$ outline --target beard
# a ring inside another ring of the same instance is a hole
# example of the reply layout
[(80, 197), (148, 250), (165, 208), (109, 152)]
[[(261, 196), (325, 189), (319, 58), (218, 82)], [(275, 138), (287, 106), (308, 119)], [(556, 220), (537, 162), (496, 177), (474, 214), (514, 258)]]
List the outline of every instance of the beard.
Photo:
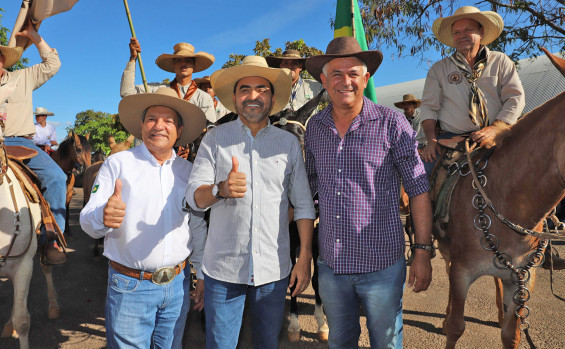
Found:
[[(246, 100), (240, 105), (237, 104), (235, 105), (237, 113), (241, 116), (246, 120), (252, 122), (259, 122), (263, 120), (268, 117), (270, 112), (272, 108), (272, 102), (270, 101), (266, 104), (257, 98), (256, 100)], [(254, 104), (258, 106), (251, 109), (247, 106)]]

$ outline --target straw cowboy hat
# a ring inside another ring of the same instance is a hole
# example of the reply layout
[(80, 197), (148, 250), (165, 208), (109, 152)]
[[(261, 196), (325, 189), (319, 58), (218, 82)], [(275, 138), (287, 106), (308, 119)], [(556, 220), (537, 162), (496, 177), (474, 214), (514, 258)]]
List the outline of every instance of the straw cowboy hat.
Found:
[(264, 57), (256, 56), (246, 56), (239, 65), (219, 70), (213, 73), (211, 77), (211, 83), (216, 95), (222, 104), (230, 111), (237, 113), (233, 102), (234, 88), (237, 82), (242, 78), (256, 76), (261, 77), (271, 82), (274, 88), (274, 102), (270, 115), (275, 114), (284, 109), (290, 99), (292, 81), (289, 69), (270, 68), (267, 63)]
[(439, 18), (434, 21), (432, 29), (434, 34), (439, 41), (448, 46), (454, 47), (453, 36), (451, 30), (453, 24), (457, 21), (463, 19), (472, 19), (477, 21), (483, 26), (484, 32), (483, 38), (481, 40), (481, 45), (487, 45), (497, 39), (502, 31), (504, 26), (503, 19), (496, 12), (490, 11), (481, 11), (477, 8), (472, 6), (463, 6), (455, 11), (455, 13), (451, 16), (443, 18)]
[(193, 79), (193, 80), (200, 89), (201, 84), (207, 83), (211, 84), (210, 80), (210, 76), (203, 76), (205, 77), (197, 78)]
[(33, 114), (35, 115), (39, 115), (52, 116), (54, 115), (54, 113), (49, 111), (45, 108), (41, 107), (36, 107), (36, 108)]
[(156, 60), (156, 64), (162, 69), (166, 71), (174, 73), (174, 58), (194, 58), (195, 61), (194, 72), (199, 72), (204, 70), (208, 68), (213, 64), (215, 57), (209, 53), (203, 52), (199, 52), (195, 53), (194, 48), (191, 44), (185, 43), (177, 43), (174, 47), (174, 54), (161, 54)]
[(317, 81), (321, 82), (320, 76), (324, 65), (335, 58), (355, 57), (366, 63), (367, 69), (371, 76), (375, 73), (382, 61), (383, 57), (382, 53), (378, 50), (364, 51), (363, 52), (355, 37), (342, 36), (342, 37), (335, 38), (328, 44), (325, 55), (312, 56), (306, 60), (306, 69)]
[(189, 144), (194, 140), (202, 133), (206, 126), (206, 118), (204, 112), (198, 107), (180, 98), (174, 90), (167, 87), (161, 87), (154, 93), (149, 93), (130, 95), (125, 97), (120, 101), (118, 109), (120, 121), (127, 131), (138, 139), (142, 139), (141, 124), (141, 117), (145, 109), (154, 106), (164, 106), (175, 110), (180, 116), (182, 120), (183, 129), (174, 146)]
[(282, 56), (279, 57), (271, 56), (266, 57), (266, 60), (269, 66), (270, 67), (279, 68), (282, 61), (285, 60), (294, 60), (299, 61), (304, 69), (304, 65), (307, 58), (303, 58), (298, 50), (290, 49), (289, 50), (285, 50), (282, 55)]
[(398, 108), (404, 108), (404, 104), (411, 102), (416, 103), (416, 108), (419, 108), (421, 104), (421, 99), (416, 99), (414, 95), (410, 94), (407, 94), (403, 96), (403, 100), (399, 102), (395, 102), (394, 105)]
[(20, 59), (23, 52), (23, 49), (20, 47), (16, 47), (0, 46), (0, 51), (5, 58), (5, 61), (2, 68), (6, 69), (10, 67), (16, 63)]

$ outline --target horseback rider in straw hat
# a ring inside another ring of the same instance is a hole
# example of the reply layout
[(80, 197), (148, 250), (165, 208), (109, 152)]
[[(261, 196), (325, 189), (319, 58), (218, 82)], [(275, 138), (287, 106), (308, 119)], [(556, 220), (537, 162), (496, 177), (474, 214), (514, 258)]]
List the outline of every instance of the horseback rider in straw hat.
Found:
[[(216, 114), (212, 99), (208, 94), (199, 89), (192, 78), (192, 74), (197, 72), (204, 71), (212, 65), (215, 59), (213, 55), (205, 52), (196, 52), (192, 44), (180, 42), (173, 46), (174, 54), (169, 54), (163, 53), (157, 58), (155, 63), (162, 69), (175, 74), (173, 81), (169, 83), (148, 83), (149, 92), (154, 92), (162, 87), (169, 87), (175, 90), (179, 98), (182, 98), (199, 107), (205, 114), (208, 121), (212, 123), (216, 122)], [(130, 51), (130, 59), (127, 64), (122, 76), (120, 90), (121, 97), (139, 93), (145, 93), (144, 85), (135, 85), (135, 68), (138, 52), (141, 52), (140, 45), (136, 38), (131, 38), (129, 45)]]
[(52, 116), (55, 114), (49, 111), (45, 108), (41, 107), (37, 107), (34, 113), (36, 120), (35, 126), (36, 130), (34, 137), (33, 135), (33, 140), (36, 145), (50, 154), (53, 151), (50, 146), (54, 146), (58, 144), (57, 141), (56, 130), (51, 124), (47, 124), (46, 120), (48, 116)]
[[(438, 155), (438, 138), (450, 138), (454, 135), (469, 133), (472, 140), (487, 148), (493, 146), (496, 135), (516, 122), (525, 105), (524, 91), (514, 64), (504, 53), (491, 51), (485, 46), (498, 38), (503, 29), (503, 20), (496, 12), (480, 10), (471, 6), (465, 6), (456, 10), (453, 16), (436, 19), (433, 24), (433, 32), (437, 39), (446, 45), (455, 49), (454, 54), (435, 63), (428, 72), (423, 92), (421, 110), (422, 123), (428, 142), (423, 154), (427, 174), (430, 175)], [(441, 132), (436, 131), (437, 123)]]
[(404, 110), (404, 114), (408, 121), (411, 125), (413, 129), (417, 132), (416, 138), (418, 142), (418, 147), (419, 149), (423, 148), (426, 144), (426, 137), (422, 128), (421, 121), (420, 112), (419, 108), (421, 104), (421, 100), (416, 98), (411, 94), (405, 94), (402, 101), (396, 102), (394, 104), (396, 107)]
[[(216, 71), (211, 77), (211, 83), (219, 99), (226, 108), (239, 115), (238, 119), (210, 129), (202, 140), (188, 185), (186, 199), (194, 210), (204, 210), (211, 206), (210, 224), (203, 262), (205, 285), (204, 299), (206, 311), (206, 348), (235, 348), (238, 341), (246, 295), (251, 306), (254, 348), (276, 348), (283, 319), (286, 289), (295, 286), (293, 295), (298, 295), (308, 287), (311, 274), (313, 223), (315, 212), (307, 181), (301, 146), (295, 136), (270, 124), (269, 115), (279, 112), (288, 102), (291, 89), (291, 78), (288, 69), (269, 68), (263, 57), (246, 56), (240, 65)], [(301, 251), (296, 265), (292, 268), (288, 227), (290, 205), (294, 206), (294, 216), (299, 232)]]

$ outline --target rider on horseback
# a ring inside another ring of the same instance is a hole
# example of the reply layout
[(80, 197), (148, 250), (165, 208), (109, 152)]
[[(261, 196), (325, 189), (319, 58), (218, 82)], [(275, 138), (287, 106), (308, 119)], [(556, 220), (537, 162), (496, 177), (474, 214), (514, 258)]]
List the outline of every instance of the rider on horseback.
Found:
[(51, 124), (47, 124), (46, 120), (48, 116), (52, 116), (55, 114), (42, 107), (37, 107), (34, 113), (36, 120), (35, 126), (36, 132), (33, 138), (34, 143), (39, 147), (51, 155), (53, 151), (52, 146), (58, 145), (56, 133), (55, 128)]
[[(5, 70), (17, 62), (23, 52), (20, 47), (12, 47), (0, 46), (0, 85), (17, 82), (15, 89), (7, 99), (5, 105), (7, 114), (4, 123), (5, 144), (30, 148), (38, 151), (36, 156), (27, 160), (26, 164), (39, 178), (43, 195), (49, 204), (52, 212), (59, 227), (65, 227), (65, 212), (66, 176), (56, 163), (43, 151), (34, 144), (32, 138), (36, 132), (32, 117), (32, 92), (41, 86), (48, 80), (55, 75), (61, 65), (57, 51), (51, 48), (38, 33), (30, 22), (26, 29), (14, 35), (28, 38), (35, 44), (42, 59), (42, 63), (23, 69), (12, 71)], [(42, 262), (50, 264), (60, 264), (66, 262), (66, 255), (50, 242), (44, 251)], [(46, 243), (46, 238), (40, 239), (40, 243)]]

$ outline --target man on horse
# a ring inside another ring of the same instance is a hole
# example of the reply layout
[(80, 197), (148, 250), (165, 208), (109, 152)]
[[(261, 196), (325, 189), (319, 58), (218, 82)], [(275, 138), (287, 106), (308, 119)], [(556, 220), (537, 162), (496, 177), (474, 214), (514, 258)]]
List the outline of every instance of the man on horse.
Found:
[[(89, 201), (80, 214), (81, 229), (94, 238), (105, 237), (104, 255), (110, 260), (106, 305), (106, 333), (109, 348), (181, 348), (183, 333), (190, 303), (188, 274), (190, 267), (185, 270), (189, 255), (201, 279), (200, 263), (206, 238), (206, 226), (203, 213), (192, 212), (181, 205), (192, 166), (190, 162), (177, 156), (173, 150), (174, 145), (190, 143), (200, 134), (205, 125), (205, 115), (199, 108), (188, 102), (178, 98), (174, 90), (164, 87), (154, 93), (133, 95), (123, 98), (119, 105), (119, 113), (121, 122), (128, 132), (144, 141), (140, 146), (111, 155), (102, 165), (95, 181)], [(197, 297), (195, 308), (202, 309), (202, 299)], [(204, 286), (199, 284), (197, 290)]]
[[(206, 348), (236, 348), (240, 330), (246, 297), (251, 307), (254, 348), (277, 348), (279, 333), (282, 325), (287, 287), (297, 286), (292, 295), (297, 295), (304, 291), (310, 282), (311, 272), (313, 224), (315, 213), (307, 182), (302, 149), (295, 136), (270, 124), (269, 115), (279, 112), (288, 102), (291, 89), (291, 79), (287, 70), (269, 67), (263, 57), (247, 56), (239, 65), (217, 71), (211, 77), (212, 86), (221, 102), (231, 111), (240, 116), (235, 120), (210, 129), (202, 140), (187, 189), (186, 199), (194, 209), (204, 210), (211, 206), (210, 223), (203, 261), (205, 284), (204, 298), (206, 311)], [(300, 256), (294, 268), (290, 260), (289, 223), (289, 208), (294, 206), (294, 219), (297, 223), (301, 244)]]
[(439, 150), (438, 139), (450, 138), (457, 134), (470, 134), (471, 139), (482, 146), (491, 147), (497, 134), (514, 124), (520, 116), (525, 104), (524, 91), (514, 64), (504, 53), (491, 51), (485, 46), (498, 38), (503, 29), (503, 20), (497, 13), (490, 11), (483, 11), (471, 6), (464, 6), (455, 11), (454, 15), (434, 20), (433, 33), (439, 41), (456, 50), (452, 55), (435, 63), (428, 72), (422, 97), (421, 114), (423, 128), (427, 139), (427, 145), (422, 155), (427, 174), (431, 175)]
[(419, 108), (421, 104), (421, 100), (416, 98), (411, 94), (405, 94), (402, 101), (396, 102), (394, 104), (398, 109), (403, 109), (405, 117), (411, 125), (414, 130), (417, 133), (416, 138), (418, 142), (418, 148), (423, 149), (426, 144), (426, 137), (424, 132), (422, 126), (421, 116)]
[[(193, 73), (205, 70), (211, 66), (215, 59), (213, 55), (205, 52), (195, 52), (194, 47), (190, 44), (181, 42), (174, 45), (174, 54), (162, 54), (157, 58), (155, 63), (162, 69), (175, 74), (173, 81), (169, 83), (152, 83), (148, 84), (149, 92), (154, 92), (162, 87), (169, 87), (176, 91), (178, 97), (188, 101), (197, 106), (204, 112), (208, 121), (214, 123), (217, 118), (212, 99), (207, 93), (199, 89), (191, 77)], [(130, 59), (127, 64), (122, 76), (120, 90), (121, 97), (139, 93), (146, 93), (143, 85), (135, 85), (135, 68), (138, 52), (141, 52), (140, 45), (136, 38), (131, 38), (129, 46), (130, 50)]]
[(376, 104), (363, 96), (364, 89), (382, 61), (382, 53), (378, 51), (362, 51), (355, 37), (337, 37), (330, 42), (324, 55), (310, 57), (305, 63), (309, 73), (324, 85), (331, 100), (330, 105), (310, 119), (305, 138), (306, 167), (312, 193), (318, 193), (320, 213), (319, 236), (319, 287), (330, 330), (329, 335), (329, 348), (356, 348), (360, 337), (359, 312), (361, 303), (365, 309), (372, 348), (402, 347), (402, 298), (406, 272), (404, 232), (399, 214), (400, 179), (410, 197), (415, 229), (414, 259), (411, 265), (408, 283), (417, 292), (426, 290), (431, 282), (431, 206), (428, 194), (429, 185), (418, 153), (415, 133), (404, 116), (396, 111)]
[(53, 151), (50, 147), (57, 145), (57, 138), (55, 128), (51, 124), (47, 124), (46, 120), (48, 116), (52, 116), (55, 114), (42, 107), (37, 107), (34, 113), (36, 121), (35, 126), (36, 132), (33, 138), (34, 143), (39, 147), (44, 150), (49, 154)]
[[(57, 51), (51, 48), (35, 29), (30, 21), (24, 30), (16, 35), (29, 38), (38, 49), (42, 62), (27, 68), (11, 72), (4, 70), (17, 62), (21, 56), (22, 52), (20, 48), (0, 46), (0, 85), (16, 82), (16, 86), (4, 105), (7, 110), (4, 133), (6, 145), (27, 147), (38, 151), (37, 155), (27, 161), (26, 165), (40, 178), (42, 194), (49, 204), (56, 222), (61, 229), (65, 227), (66, 175), (47, 153), (43, 151), (34, 144), (33, 137), (36, 132), (32, 116), (33, 109), (32, 92), (41, 86), (57, 73), (61, 65)], [(39, 243), (48, 243), (43, 250), (42, 261), (48, 264), (60, 264), (66, 262), (66, 255), (52, 242), (45, 242), (42, 237)]]

